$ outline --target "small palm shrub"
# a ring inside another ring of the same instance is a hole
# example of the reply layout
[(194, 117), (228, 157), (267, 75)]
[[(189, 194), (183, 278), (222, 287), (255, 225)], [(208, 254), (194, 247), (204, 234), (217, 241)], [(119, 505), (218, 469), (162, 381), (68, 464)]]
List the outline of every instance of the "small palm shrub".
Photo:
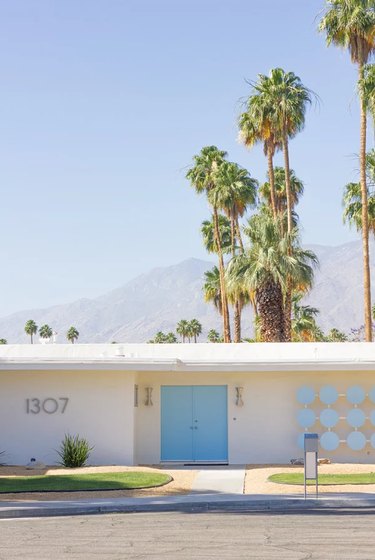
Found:
[(85, 438), (81, 438), (78, 434), (74, 436), (67, 433), (62, 441), (60, 448), (57, 452), (61, 460), (57, 463), (69, 468), (84, 467), (93, 448), (89, 444)]

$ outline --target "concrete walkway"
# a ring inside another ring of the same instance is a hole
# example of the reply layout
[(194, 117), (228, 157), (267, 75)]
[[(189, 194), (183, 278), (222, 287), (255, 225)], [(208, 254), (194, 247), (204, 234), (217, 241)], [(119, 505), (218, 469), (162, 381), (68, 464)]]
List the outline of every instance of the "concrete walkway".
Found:
[(227, 494), (243, 494), (244, 490), (244, 485), (246, 470), (244, 466), (233, 468), (224, 467), (210, 468), (203, 468), (200, 470), (193, 483), (192, 490), (193, 494), (197, 493), (210, 494), (214, 493)]

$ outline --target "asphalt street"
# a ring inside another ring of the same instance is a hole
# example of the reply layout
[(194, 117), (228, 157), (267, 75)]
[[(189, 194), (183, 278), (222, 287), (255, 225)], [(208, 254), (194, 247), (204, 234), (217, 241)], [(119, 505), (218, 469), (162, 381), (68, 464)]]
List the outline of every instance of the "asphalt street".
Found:
[(125, 514), (0, 520), (0, 560), (22, 559), (55, 560), (68, 558), (72, 560), (93, 559), (109, 560), (138, 559), (214, 559), (299, 560), (375, 560), (375, 516), (373, 511), (352, 513), (343, 510), (339, 512), (312, 513), (237, 513), (233, 512), (197, 513), (184, 512), (174, 513)]

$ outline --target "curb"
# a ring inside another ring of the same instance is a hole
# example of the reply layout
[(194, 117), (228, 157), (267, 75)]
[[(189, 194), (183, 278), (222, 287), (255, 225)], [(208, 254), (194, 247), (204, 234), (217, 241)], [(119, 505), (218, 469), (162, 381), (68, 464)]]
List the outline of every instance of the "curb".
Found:
[(68, 516), (91, 515), (121, 513), (153, 513), (172, 512), (195, 513), (229, 513), (233, 512), (253, 514), (259, 513), (312, 514), (329, 514), (368, 513), (375, 514), (375, 501), (359, 499), (347, 500), (314, 500), (302, 501), (298, 499), (279, 500), (219, 501), (183, 502), (164, 504), (139, 504), (135, 505), (123, 504), (91, 505), (93, 504), (74, 506), (65, 505), (49, 507), (40, 507), (36, 506), (28, 508), (18, 507), (0, 508), (0, 519), (26, 518)]

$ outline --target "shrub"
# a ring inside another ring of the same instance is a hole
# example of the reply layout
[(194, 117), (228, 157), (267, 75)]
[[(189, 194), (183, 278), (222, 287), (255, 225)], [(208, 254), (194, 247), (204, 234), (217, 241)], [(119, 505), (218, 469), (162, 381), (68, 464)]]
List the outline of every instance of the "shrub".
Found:
[(57, 452), (61, 460), (57, 463), (66, 467), (73, 468), (81, 467), (85, 466), (87, 460), (93, 448), (91, 447), (86, 439), (80, 437), (78, 434), (74, 436), (66, 434), (61, 444), (60, 448)]

